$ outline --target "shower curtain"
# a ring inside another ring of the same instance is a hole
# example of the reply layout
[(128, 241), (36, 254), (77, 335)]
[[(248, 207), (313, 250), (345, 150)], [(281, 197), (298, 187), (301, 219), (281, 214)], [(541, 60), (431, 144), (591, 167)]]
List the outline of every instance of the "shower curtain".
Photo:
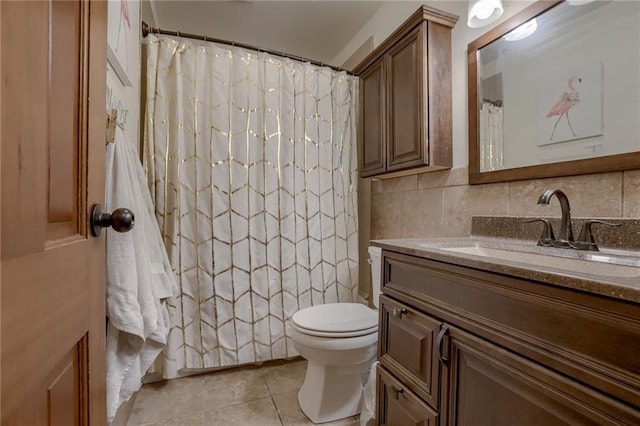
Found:
[(483, 102), (480, 109), (480, 144), (480, 171), (489, 171), (504, 169), (503, 114), (503, 107), (500, 105), (495, 105), (490, 102)]
[(297, 356), (290, 337), (290, 318), (298, 309), (322, 303), (353, 301), (358, 287), (356, 112), (358, 93), (358, 79), (345, 73), (264, 53), (213, 43), (198, 43), (166, 36), (150, 35), (147, 39), (147, 87), (144, 148), (144, 163), (160, 227), (180, 288), (180, 294), (169, 301), (172, 317), (169, 339), (160, 361), (164, 378), (181, 376), (186, 370), (236, 365)]

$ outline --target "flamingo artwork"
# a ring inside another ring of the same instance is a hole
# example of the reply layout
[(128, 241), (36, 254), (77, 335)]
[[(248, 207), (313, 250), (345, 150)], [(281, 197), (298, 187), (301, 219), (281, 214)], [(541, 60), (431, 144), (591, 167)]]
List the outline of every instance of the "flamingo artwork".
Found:
[(571, 109), (580, 102), (580, 98), (579, 93), (575, 87), (582, 82), (582, 78), (575, 76), (571, 76), (568, 81), (568, 90), (562, 93), (562, 94), (558, 100), (549, 111), (545, 118), (558, 117), (555, 123), (549, 140), (552, 141), (556, 130), (561, 119), (565, 117), (572, 134), (575, 138), (577, 136), (573, 128), (569, 115)]

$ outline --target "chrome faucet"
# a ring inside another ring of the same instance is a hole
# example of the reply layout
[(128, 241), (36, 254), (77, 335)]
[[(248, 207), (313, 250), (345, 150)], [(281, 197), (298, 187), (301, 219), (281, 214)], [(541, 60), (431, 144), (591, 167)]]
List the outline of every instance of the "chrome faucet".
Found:
[(547, 189), (540, 196), (537, 203), (538, 204), (548, 205), (553, 195), (556, 195), (560, 203), (562, 216), (559, 234), (558, 238), (553, 245), (557, 247), (569, 247), (574, 241), (572, 226), (571, 222), (570, 207), (569, 201), (565, 193), (558, 189)]

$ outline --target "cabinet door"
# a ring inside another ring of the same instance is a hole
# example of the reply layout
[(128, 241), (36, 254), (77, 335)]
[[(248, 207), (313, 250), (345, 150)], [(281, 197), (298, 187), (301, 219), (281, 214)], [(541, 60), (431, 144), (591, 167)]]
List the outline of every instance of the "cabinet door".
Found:
[(435, 348), (436, 338), (440, 329), (441, 322), (384, 296), (380, 296), (380, 305), (381, 321), (379, 353), (381, 363), (394, 374), (399, 377), (407, 384), (422, 398), (434, 408), (438, 408), (438, 403), (440, 380), (440, 367)]
[(389, 426), (436, 426), (438, 421), (438, 415), (415, 395), (405, 387), (382, 367), (377, 368), (379, 404), (378, 409), (378, 424)]
[(447, 425), (493, 426), (564, 425), (605, 425), (640, 424), (640, 419), (634, 411), (591, 389), (495, 345), (454, 328), (450, 328), (449, 375)]
[(388, 72), (387, 79), (388, 89), (389, 139), (388, 144), (387, 171), (391, 171), (428, 164), (428, 151), (425, 146), (425, 128), (427, 124), (424, 97), (424, 61), (426, 57), (424, 36), (426, 23), (422, 23), (412, 31), (387, 54), (387, 64)]
[(384, 173), (386, 169), (385, 165), (386, 127), (386, 117), (385, 104), (386, 100), (384, 64), (380, 59), (361, 74), (360, 95), (360, 172), (363, 177)]

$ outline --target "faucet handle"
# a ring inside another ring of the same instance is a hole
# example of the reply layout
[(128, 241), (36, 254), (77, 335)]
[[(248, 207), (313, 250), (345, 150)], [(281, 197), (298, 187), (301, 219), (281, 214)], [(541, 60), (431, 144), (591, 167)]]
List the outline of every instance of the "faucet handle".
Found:
[(545, 218), (538, 218), (530, 220), (524, 221), (524, 223), (530, 223), (541, 222), (544, 224), (542, 232), (537, 244), (539, 246), (552, 246), (555, 238), (552, 226), (549, 220)]
[(592, 251), (598, 251), (599, 249), (595, 241), (595, 239), (592, 233), (591, 226), (594, 224), (600, 224), (618, 227), (622, 225), (619, 223), (612, 223), (597, 219), (588, 219), (583, 225), (578, 238), (577, 245), (580, 245), (579, 249), (587, 250)]

